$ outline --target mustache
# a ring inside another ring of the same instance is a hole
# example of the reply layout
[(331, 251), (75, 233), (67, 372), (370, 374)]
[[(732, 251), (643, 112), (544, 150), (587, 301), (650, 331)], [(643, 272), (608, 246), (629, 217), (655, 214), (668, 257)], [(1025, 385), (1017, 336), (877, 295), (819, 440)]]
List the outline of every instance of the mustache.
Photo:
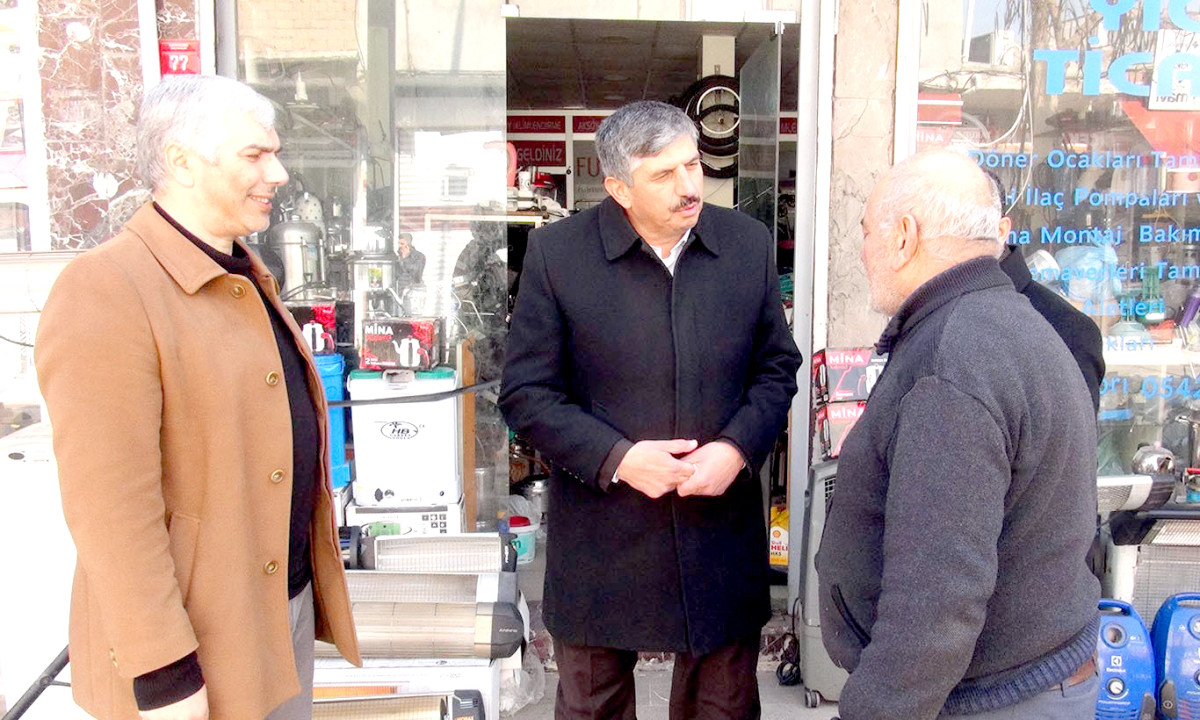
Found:
[(680, 201), (671, 208), (671, 212), (676, 212), (701, 202), (701, 198), (697, 195), (692, 195), (680, 199)]

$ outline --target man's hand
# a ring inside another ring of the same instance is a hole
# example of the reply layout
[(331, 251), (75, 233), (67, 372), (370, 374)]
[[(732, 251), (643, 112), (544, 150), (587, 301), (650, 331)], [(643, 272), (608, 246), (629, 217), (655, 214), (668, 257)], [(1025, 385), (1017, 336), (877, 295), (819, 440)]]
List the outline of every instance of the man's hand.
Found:
[(152, 710), (139, 712), (140, 720), (208, 720), (209, 712), (206, 687), (202, 686), (196, 693), (184, 699), (166, 706)]
[(732, 483), (745, 464), (739, 451), (730, 443), (720, 439), (706, 444), (680, 459), (693, 465), (696, 471), (686, 481), (679, 484), (676, 489), (680, 496), (698, 495), (703, 496), (721, 496)]
[(638, 441), (626, 453), (617, 469), (617, 478), (651, 498), (658, 498), (672, 491), (696, 471), (692, 464), (675, 457), (696, 450), (698, 441), (676, 439), (659, 441)]

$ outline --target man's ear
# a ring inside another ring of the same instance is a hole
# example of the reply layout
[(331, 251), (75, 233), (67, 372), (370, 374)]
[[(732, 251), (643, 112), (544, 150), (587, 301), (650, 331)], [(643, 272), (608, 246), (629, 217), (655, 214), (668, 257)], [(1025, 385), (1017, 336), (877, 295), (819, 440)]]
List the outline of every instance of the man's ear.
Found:
[(620, 205), (624, 208), (628, 209), (632, 203), (631, 193), (628, 185), (619, 179), (612, 176), (607, 176), (604, 180), (604, 186), (609, 195)]
[(177, 184), (189, 188), (194, 185), (196, 164), (199, 160), (198, 155), (177, 143), (168, 143), (164, 150), (164, 160), (166, 175)]
[(894, 244), (894, 269), (899, 269), (909, 264), (916, 256), (919, 251), (920, 244), (919, 230), (915, 216), (909, 214), (904, 214), (899, 219), (894, 228), (894, 236), (892, 240)]

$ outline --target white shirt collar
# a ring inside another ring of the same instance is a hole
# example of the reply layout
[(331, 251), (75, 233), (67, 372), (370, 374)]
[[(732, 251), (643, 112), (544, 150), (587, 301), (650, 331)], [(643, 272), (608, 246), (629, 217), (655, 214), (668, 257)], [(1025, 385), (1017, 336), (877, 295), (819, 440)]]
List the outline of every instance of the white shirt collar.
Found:
[(656, 256), (659, 256), (669, 273), (673, 276), (677, 262), (690, 235), (691, 228), (688, 228), (677, 242), (670, 250), (665, 258), (660, 256), (657, 250), (655, 250)]

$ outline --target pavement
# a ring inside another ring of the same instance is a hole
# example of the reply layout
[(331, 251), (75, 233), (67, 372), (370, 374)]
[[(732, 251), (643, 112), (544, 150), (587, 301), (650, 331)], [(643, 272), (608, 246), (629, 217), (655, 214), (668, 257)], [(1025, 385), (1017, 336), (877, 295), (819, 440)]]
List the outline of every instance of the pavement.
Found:
[[(829, 720), (837, 715), (837, 706), (833, 703), (824, 703), (813, 709), (805, 707), (803, 686), (780, 686), (773, 670), (759, 669), (758, 678), (762, 708), (761, 720)], [(636, 672), (637, 694), (637, 716), (639, 720), (668, 720), (667, 699), (669, 695), (671, 676), (670, 668), (665, 667), (640, 667)], [(525, 706), (509, 717), (513, 720), (551, 720), (553, 716), (554, 695), (558, 676), (547, 672), (544, 695), (539, 701)]]

